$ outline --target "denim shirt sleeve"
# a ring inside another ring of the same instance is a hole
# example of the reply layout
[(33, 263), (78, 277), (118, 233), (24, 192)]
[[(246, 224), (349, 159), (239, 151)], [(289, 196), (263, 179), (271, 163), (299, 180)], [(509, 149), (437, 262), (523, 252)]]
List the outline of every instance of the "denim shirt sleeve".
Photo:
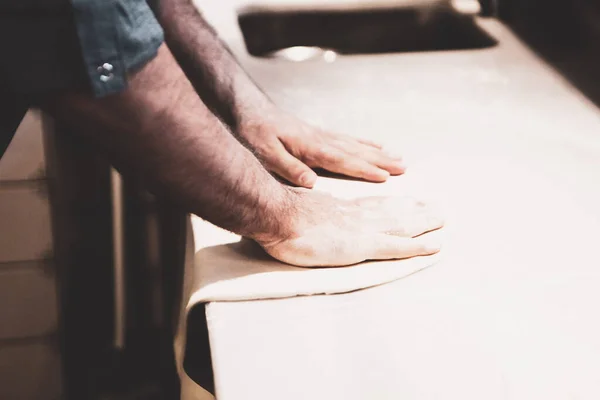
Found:
[(85, 68), (93, 94), (98, 98), (124, 90), (127, 86), (127, 73), (140, 67), (155, 56), (159, 47), (164, 40), (164, 32), (155, 17), (146, 0), (71, 0), (75, 24), (81, 48)]

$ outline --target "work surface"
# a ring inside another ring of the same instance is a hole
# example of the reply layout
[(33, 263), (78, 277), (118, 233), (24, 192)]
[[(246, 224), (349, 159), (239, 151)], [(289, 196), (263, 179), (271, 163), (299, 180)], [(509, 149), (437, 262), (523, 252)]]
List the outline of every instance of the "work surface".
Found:
[[(206, 306), (218, 399), (478, 399), (600, 399), (600, 327), (598, 311), (600, 304), (600, 118), (598, 109), (536, 57), (496, 20), (479, 21), (481, 26), (500, 42), (497, 47), (483, 50), (339, 57), (334, 63), (252, 59), (245, 54), (233, 12), (222, 2), (206, 2), (205, 13), (227, 40), (252, 76), (277, 103), (307, 120), (333, 130), (382, 141), (390, 149), (404, 154), (410, 169), (391, 186), (344, 181), (318, 184), (328, 190), (363, 195), (399, 191), (434, 199), (444, 210), (448, 223), (442, 261), (431, 268), (392, 283), (348, 294), (245, 302), (215, 302)], [(235, 238), (195, 218), (196, 249), (229, 242)]]

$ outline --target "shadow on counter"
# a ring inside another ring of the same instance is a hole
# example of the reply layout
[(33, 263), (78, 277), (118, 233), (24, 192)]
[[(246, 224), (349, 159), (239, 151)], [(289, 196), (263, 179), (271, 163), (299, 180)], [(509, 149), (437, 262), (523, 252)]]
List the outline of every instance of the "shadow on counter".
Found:
[(600, 108), (600, 81), (597, 76), (600, 69), (600, 2), (592, 0), (573, 0), (569, 1), (547, 0), (500, 0), (504, 5), (500, 16), (520, 39), (525, 43), (545, 61), (562, 75), (583, 94)]

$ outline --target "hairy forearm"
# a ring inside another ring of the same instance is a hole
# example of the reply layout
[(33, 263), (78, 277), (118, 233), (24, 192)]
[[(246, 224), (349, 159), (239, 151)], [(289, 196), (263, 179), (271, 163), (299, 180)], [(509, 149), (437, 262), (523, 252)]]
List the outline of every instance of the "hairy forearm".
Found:
[(227, 47), (218, 37), (214, 30), (204, 19), (190, 0), (161, 0), (155, 12), (165, 32), (166, 40), (183, 69), (197, 91), (210, 108), (222, 118), (232, 129), (237, 129), (242, 124), (262, 114), (273, 112), (274, 106), (264, 93), (258, 88), (232, 55)]
[(101, 99), (95, 99), (84, 93), (68, 93), (49, 100), (44, 107), (54, 115), (74, 127), (105, 150), (118, 168), (136, 175), (157, 192), (168, 197), (188, 210), (219, 226), (252, 238), (281, 237), (286, 226), (279, 219), (289, 212), (289, 191), (275, 180), (260, 164), (256, 158), (230, 135), (226, 128), (202, 102), (166, 47), (162, 45), (156, 58), (130, 78), (128, 89), (120, 94)]

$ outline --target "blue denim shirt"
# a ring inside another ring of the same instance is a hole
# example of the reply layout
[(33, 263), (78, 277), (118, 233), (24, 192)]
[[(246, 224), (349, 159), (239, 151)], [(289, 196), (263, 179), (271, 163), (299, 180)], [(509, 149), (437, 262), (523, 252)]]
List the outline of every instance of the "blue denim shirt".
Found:
[(155, 56), (164, 39), (163, 31), (146, 0), (0, 0), (0, 111), (0, 157), (10, 141), (15, 129), (27, 108), (35, 104), (40, 95), (75, 88), (87, 88), (95, 97), (101, 97), (122, 91), (127, 87), (127, 73), (141, 67)]

